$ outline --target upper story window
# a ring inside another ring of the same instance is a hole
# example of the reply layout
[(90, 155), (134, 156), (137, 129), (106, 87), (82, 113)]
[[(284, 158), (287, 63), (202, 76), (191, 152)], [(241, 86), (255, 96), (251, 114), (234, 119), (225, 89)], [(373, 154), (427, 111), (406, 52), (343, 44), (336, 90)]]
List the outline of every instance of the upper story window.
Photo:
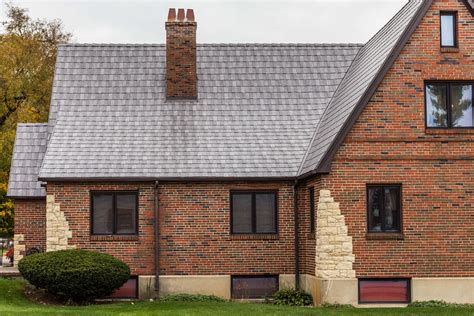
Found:
[(441, 47), (457, 47), (457, 12), (440, 12), (440, 21), (441, 43)]
[(367, 192), (368, 222), (368, 233), (377, 232), (401, 233), (401, 189), (400, 185), (367, 185)]
[(233, 191), (231, 194), (231, 232), (235, 234), (277, 234), (277, 193), (273, 191), (260, 191), (256, 192), (246, 191)]
[(425, 86), (426, 120), (426, 126), (430, 128), (470, 128), (474, 127), (473, 96), (473, 82), (429, 82)]
[(138, 215), (138, 192), (91, 192), (91, 233), (95, 235), (132, 235), (138, 233)]

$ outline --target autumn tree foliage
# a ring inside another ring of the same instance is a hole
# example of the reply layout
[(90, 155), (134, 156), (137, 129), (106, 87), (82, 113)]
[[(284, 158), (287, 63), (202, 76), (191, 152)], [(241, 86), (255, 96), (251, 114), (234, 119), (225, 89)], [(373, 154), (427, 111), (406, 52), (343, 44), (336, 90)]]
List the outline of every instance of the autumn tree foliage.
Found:
[(71, 38), (71, 34), (64, 31), (60, 20), (47, 21), (43, 20), (34, 20), (28, 15), (27, 10), (11, 5), (7, 5), (6, 20), (2, 22), (3, 30), (0, 34), (0, 234), (6, 234), (11, 235), (13, 231), (13, 203), (5, 197), (17, 122), (26, 122), (31, 123), (47, 121), (57, 49), (59, 44), (68, 42)]

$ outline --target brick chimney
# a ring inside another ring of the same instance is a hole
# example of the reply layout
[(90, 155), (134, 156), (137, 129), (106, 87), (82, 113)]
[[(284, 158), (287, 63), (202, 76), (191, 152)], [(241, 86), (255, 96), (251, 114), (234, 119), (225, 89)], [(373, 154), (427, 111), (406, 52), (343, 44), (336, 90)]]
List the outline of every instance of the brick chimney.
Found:
[(194, 13), (192, 9), (187, 9), (185, 14), (185, 9), (178, 9), (177, 15), (175, 8), (169, 9), (166, 25), (166, 97), (169, 99), (197, 99), (196, 44), (196, 34), (197, 24), (194, 18)]

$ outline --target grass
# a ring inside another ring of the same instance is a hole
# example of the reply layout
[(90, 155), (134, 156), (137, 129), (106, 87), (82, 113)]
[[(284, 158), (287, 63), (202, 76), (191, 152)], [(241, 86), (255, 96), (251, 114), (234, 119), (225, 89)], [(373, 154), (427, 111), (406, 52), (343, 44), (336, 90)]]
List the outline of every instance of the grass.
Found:
[(345, 308), (318, 308), (277, 306), (265, 304), (231, 303), (210, 302), (206, 303), (186, 302), (126, 302), (109, 304), (82, 306), (47, 306), (34, 303), (26, 298), (23, 291), (24, 283), (18, 280), (0, 279), (0, 315), (4, 316), (9, 315), (116, 315), (158, 315), (162, 316), (175, 315), (243, 315), (247, 316), (256, 315), (322, 315), (381, 315), (385, 316), (398, 315), (474, 315), (474, 308), (462, 307), (444, 307), (438, 308), (434, 307), (426, 308), (417, 307), (411, 308), (388, 308), (367, 309)]

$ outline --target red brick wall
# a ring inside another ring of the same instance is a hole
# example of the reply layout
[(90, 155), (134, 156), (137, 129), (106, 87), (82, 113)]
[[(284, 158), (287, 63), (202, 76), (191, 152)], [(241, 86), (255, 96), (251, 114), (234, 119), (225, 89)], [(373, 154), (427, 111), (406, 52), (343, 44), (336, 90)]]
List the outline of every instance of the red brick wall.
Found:
[[(281, 274), (294, 274), (294, 233), (292, 183), (247, 183), (224, 182), (220, 183), (167, 183), (160, 185), (160, 215), (161, 255), (160, 259), (161, 273), (170, 275), (181, 274), (259, 274), (264, 273)], [(278, 239), (253, 237), (238, 239), (230, 234), (230, 223), (229, 192), (233, 189), (278, 189)]]
[[(72, 238), (68, 240), (70, 245), (75, 245), (79, 248), (108, 253), (119, 258), (128, 264), (132, 270), (132, 274), (143, 275), (147, 275), (154, 274), (154, 183), (75, 183), (67, 182), (63, 183), (49, 182), (47, 186), (47, 195), (51, 194), (55, 196), (55, 203), (59, 203), (61, 211), (64, 213), (69, 223), (69, 227), (72, 232)], [(90, 231), (90, 191), (96, 191), (105, 190), (109, 191), (114, 190), (138, 190), (139, 194), (139, 236), (115, 236), (111, 237), (95, 236), (91, 236)]]
[(45, 199), (27, 200), (16, 199), (14, 203), (15, 211), (15, 220), (14, 224), (15, 234), (23, 234), (25, 238), (21, 244), (25, 245), (27, 250), (30, 248), (35, 247), (45, 251), (46, 231), (46, 203)]
[[(161, 274), (171, 275), (182, 274), (255, 274), (268, 273), (277, 274), (294, 273), (293, 195), (291, 183), (243, 183), (225, 182), (223, 183), (163, 183), (159, 184), (160, 204), (160, 260)], [(130, 265), (133, 274), (154, 274), (154, 240), (153, 183), (48, 183), (47, 192), (55, 195), (55, 202), (60, 204), (61, 211), (65, 213), (74, 237), (68, 242), (80, 248), (109, 253), (120, 258)], [(92, 190), (139, 190), (139, 224), (140, 236), (111, 240), (98, 240), (90, 235), (90, 197), (88, 193)], [(229, 196), (231, 189), (278, 189), (278, 236), (252, 236), (242, 239), (230, 235), (230, 217)]]
[[(462, 130), (426, 131), (424, 119), (424, 80), (474, 80), (474, 19), (461, 1), (450, 0), (446, 1), (436, 1), (417, 29), (344, 142), (333, 161), (331, 174), (322, 177), (322, 187), (330, 189), (335, 199), (339, 202), (352, 236), (356, 260), (354, 267), (359, 277), (365, 276), (474, 277), (474, 230), (473, 226), (474, 186), (474, 130)], [(366, 187), (368, 183), (402, 183), (403, 240), (367, 240), (366, 235)], [(440, 52), (439, 29), (439, 10), (457, 10), (459, 20), (459, 52)]]

